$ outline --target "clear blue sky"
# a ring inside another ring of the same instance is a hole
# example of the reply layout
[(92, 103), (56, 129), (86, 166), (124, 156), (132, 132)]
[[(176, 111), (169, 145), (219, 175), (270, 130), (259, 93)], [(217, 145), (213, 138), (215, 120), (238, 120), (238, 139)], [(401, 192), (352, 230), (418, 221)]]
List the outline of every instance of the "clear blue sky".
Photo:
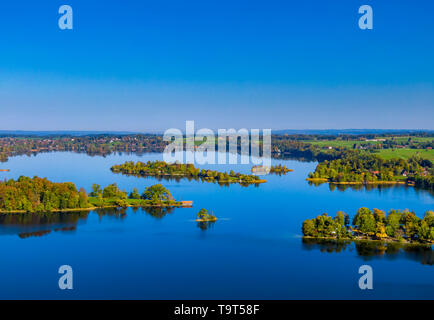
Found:
[[(226, 128), (318, 129), (325, 128), (399, 128), (434, 129), (434, 1), (422, 0), (401, 1), (329, 0), (278, 1), (272, 0), (129, 1), (26, 0), (22, 1), (2, 1), (0, 7), (0, 130), (120, 130), (135, 131), (164, 130), (171, 127), (183, 128), (186, 120), (195, 120), (197, 127)], [(74, 30), (61, 31), (58, 27), (58, 7), (63, 4), (70, 4), (74, 11)], [(358, 7), (364, 4), (372, 5), (374, 13), (374, 30), (358, 29)]]

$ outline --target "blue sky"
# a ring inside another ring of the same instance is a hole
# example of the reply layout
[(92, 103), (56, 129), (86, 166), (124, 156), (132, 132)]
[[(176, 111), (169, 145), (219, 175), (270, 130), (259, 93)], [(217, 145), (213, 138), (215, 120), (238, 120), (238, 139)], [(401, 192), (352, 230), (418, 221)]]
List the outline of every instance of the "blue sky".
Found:
[[(319, 129), (326, 128), (394, 128), (434, 129), (434, 2), (418, 0), (392, 1), (316, 0), (294, 1), (225, 1), (65, 1), (26, 1), (0, 3), (0, 130), (104, 130), (137, 131), (162, 130), (173, 127), (183, 128), (186, 120), (196, 120), (196, 127), (223, 128)], [(58, 8), (63, 4), (69, 4), (74, 10), (74, 29), (61, 31), (58, 27)], [(358, 29), (358, 7), (364, 4), (372, 5), (374, 15), (374, 30)]]

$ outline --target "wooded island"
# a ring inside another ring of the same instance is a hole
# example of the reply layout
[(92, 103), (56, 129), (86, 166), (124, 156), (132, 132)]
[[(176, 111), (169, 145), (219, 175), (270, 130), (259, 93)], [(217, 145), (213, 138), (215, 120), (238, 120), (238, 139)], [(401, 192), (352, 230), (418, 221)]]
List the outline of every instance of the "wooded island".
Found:
[(255, 175), (248, 175), (239, 173), (235, 173), (232, 169), (229, 173), (197, 168), (192, 164), (185, 164), (175, 163), (171, 164), (163, 161), (158, 161), (138, 162), (128, 161), (123, 164), (112, 166), (111, 170), (115, 173), (145, 177), (151, 176), (156, 177), (178, 177), (196, 179), (207, 182), (218, 182), (219, 184), (232, 183), (238, 183), (245, 186), (252, 184), (257, 184), (266, 182), (266, 180), (262, 179)]
[(360, 208), (357, 212), (352, 222), (353, 226), (350, 226), (350, 221), (349, 216), (345, 212), (339, 211), (334, 218), (325, 213), (313, 219), (304, 220), (302, 227), (303, 236), (310, 238), (345, 240), (376, 240), (431, 244), (434, 243), (434, 211), (426, 211), (422, 220), (414, 214), (416, 213), (406, 210), (390, 210), (387, 216), (384, 211), (376, 209), (372, 211), (367, 208)]

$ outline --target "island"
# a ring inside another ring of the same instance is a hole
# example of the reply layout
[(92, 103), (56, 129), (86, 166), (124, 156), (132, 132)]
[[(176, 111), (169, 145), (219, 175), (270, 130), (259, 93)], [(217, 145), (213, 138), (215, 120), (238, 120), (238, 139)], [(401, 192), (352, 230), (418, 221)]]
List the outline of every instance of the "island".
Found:
[(135, 187), (129, 194), (125, 191), (120, 189), (115, 183), (102, 188), (97, 184), (93, 184), (92, 191), (88, 195), (82, 187), (79, 191), (72, 182), (56, 183), (52, 182), (45, 178), (33, 177), (33, 178), (21, 176), (16, 180), (11, 179), (0, 183), (0, 213), (32, 213), (55, 212), (88, 211), (103, 208), (146, 207), (192, 207), (192, 201), (178, 201), (174, 199), (169, 190), (160, 184), (157, 184), (147, 187), (141, 195)]
[(268, 167), (269, 166), (258, 165), (254, 166), (251, 168), (251, 172), (257, 175), (273, 174), (284, 175), (289, 172), (292, 172), (293, 170), (288, 168), (284, 165), (279, 164), (279, 165), (272, 166)]
[(203, 208), (197, 213), (197, 217), (196, 221), (199, 222), (212, 222), (217, 221), (217, 217), (212, 213), (208, 213), (208, 210), (207, 210)]
[(349, 215), (339, 210), (334, 218), (325, 213), (313, 219), (305, 220), (302, 225), (302, 231), (305, 238), (343, 240), (378, 240), (392, 242), (420, 244), (428, 244), (430, 245), (434, 243), (434, 211), (429, 211), (425, 212), (423, 219), (418, 218), (415, 213), (408, 210), (390, 210), (387, 216), (384, 211), (377, 209), (371, 210), (364, 207), (359, 209), (353, 219), (351, 227)]
[(112, 172), (143, 177), (164, 177), (197, 179), (206, 182), (216, 182), (220, 184), (228, 184), (237, 183), (246, 186), (253, 184), (259, 184), (267, 181), (255, 175), (248, 175), (239, 173), (235, 173), (232, 169), (229, 173), (197, 168), (192, 164), (169, 163), (162, 161), (149, 161), (145, 163), (139, 161), (139, 162), (128, 161), (123, 164), (111, 166)]
[(293, 172), (293, 170), (288, 168), (284, 165), (279, 164), (274, 166), (272, 165), (270, 168), (270, 173), (275, 174), (282, 175), (282, 174), (284, 175), (289, 172)]
[(419, 158), (415, 156), (407, 160), (394, 158), (387, 160), (375, 155), (357, 153), (349, 154), (346, 157), (330, 161), (326, 160), (318, 164), (314, 172), (309, 174), (308, 181), (315, 182), (327, 182), (335, 184), (404, 184), (434, 190), (434, 186), (433, 165), (430, 160)]

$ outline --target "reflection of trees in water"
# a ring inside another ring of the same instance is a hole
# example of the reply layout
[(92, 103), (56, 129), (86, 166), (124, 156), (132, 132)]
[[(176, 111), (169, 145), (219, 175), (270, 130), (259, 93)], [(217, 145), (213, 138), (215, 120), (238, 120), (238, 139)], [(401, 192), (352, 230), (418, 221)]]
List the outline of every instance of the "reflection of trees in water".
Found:
[[(79, 220), (87, 221), (90, 211), (76, 211), (78, 212), (58, 213), (26, 213), (0, 214), (0, 234), (2, 234), (1, 226), (14, 227), (5, 229), (5, 234), (16, 234), (23, 239), (31, 237), (38, 237), (47, 235), (53, 232), (71, 232), (76, 230)], [(175, 207), (145, 207), (143, 208), (136, 207), (130, 208), (133, 213), (144, 212), (154, 218), (161, 219), (165, 216), (174, 212)], [(104, 217), (119, 219), (124, 219), (127, 215), (128, 208), (102, 208), (94, 211), (98, 216), (100, 220)]]
[(104, 216), (124, 219), (127, 215), (127, 210), (130, 209), (133, 213), (137, 213), (139, 211), (144, 212), (148, 214), (154, 218), (159, 219), (163, 218), (164, 216), (173, 212), (175, 208), (173, 207), (132, 207), (128, 208), (103, 208), (95, 210), (101, 220)]
[(173, 213), (175, 208), (173, 207), (144, 207), (143, 210), (148, 214), (155, 218), (159, 219), (163, 218), (166, 214), (170, 214)]
[(25, 238), (34, 237), (40, 237), (48, 234), (51, 233), (51, 230), (43, 230), (39, 231), (23, 233), (20, 233), (18, 236), (23, 239)]
[(197, 227), (198, 227), (203, 231), (204, 231), (213, 227), (215, 223), (215, 221), (200, 221), (198, 222), (197, 223)]
[(75, 231), (79, 220), (86, 220), (89, 214), (89, 211), (78, 211), (74, 212), (62, 213), (57, 212), (45, 213), (25, 213), (3, 214), (0, 215), (0, 227), (5, 226), (10, 227), (4, 230), (9, 231), (11, 230), (21, 238), (38, 237), (47, 235), (53, 231), (56, 232), (68, 232)]
[[(51, 230), (39, 230), (41, 231), (27, 232), (23, 232), (18, 234), (19, 237), (23, 239), (31, 237), (40, 237), (46, 235), (47, 235), (53, 231)], [(70, 227), (55, 228), (54, 230), (56, 232), (71, 232), (76, 230), (76, 226), (72, 226)]]
[(61, 213), (57, 212), (45, 213), (24, 213), (2, 214), (0, 216), (0, 225), (39, 225), (62, 224), (75, 224), (81, 219), (86, 219), (90, 211), (77, 211), (75, 212)]
[(103, 217), (110, 217), (123, 219), (127, 216), (126, 215), (127, 208), (123, 208), (122, 207), (118, 208), (104, 208), (96, 209), (95, 212), (98, 216), (101, 221)]
[(313, 157), (305, 156), (294, 156), (283, 154), (278, 154), (272, 153), (271, 157), (274, 159), (281, 160), (293, 160), (303, 162), (317, 162), (318, 160)]
[(174, 176), (166, 175), (156, 175), (144, 176), (140, 174), (120, 173), (123, 175), (127, 176), (131, 176), (139, 178), (151, 178), (155, 179), (160, 182), (162, 181), (175, 182), (179, 183), (180, 181), (184, 180), (201, 182), (212, 183), (217, 184), (222, 187), (228, 187), (231, 185), (237, 184), (242, 186), (244, 187), (248, 187), (252, 185), (256, 187), (259, 187), (259, 183), (255, 183), (231, 182), (233, 183), (225, 182), (220, 182), (217, 180), (208, 180), (202, 177), (192, 176), (182, 176), (172, 175)]
[[(393, 260), (402, 258), (419, 262), (426, 265), (434, 265), (434, 251), (430, 245), (412, 244), (405, 244), (394, 242), (370, 241), (354, 241), (354, 246), (358, 255), (367, 260), (383, 257), (390, 260)], [(305, 250), (313, 250), (318, 249), (322, 252), (334, 253), (333, 252), (339, 253), (346, 250), (348, 248), (352, 249), (352, 241), (346, 240), (321, 239), (303, 238), (302, 241), (302, 248)]]
[(317, 249), (319, 248), (321, 252), (328, 252), (328, 253), (345, 251), (351, 244), (351, 241), (345, 240), (338, 241), (329, 239), (319, 239), (307, 238), (303, 238), (302, 241), (303, 246), (302, 246), (304, 250), (312, 250)]

